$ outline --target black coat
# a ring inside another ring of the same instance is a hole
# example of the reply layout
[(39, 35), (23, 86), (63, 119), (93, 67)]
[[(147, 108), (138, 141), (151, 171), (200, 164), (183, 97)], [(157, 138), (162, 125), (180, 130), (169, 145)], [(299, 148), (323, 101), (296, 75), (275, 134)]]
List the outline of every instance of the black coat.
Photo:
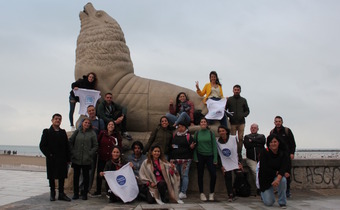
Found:
[(60, 129), (59, 131), (55, 131), (52, 126), (48, 129), (44, 129), (41, 139), (40, 145), (40, 149), (46, 157), (47, 178), (52, 179), (67, 178), (68, 168), (68, 162), (70, 162), (70, 150), (67, 135), (64, 129)]

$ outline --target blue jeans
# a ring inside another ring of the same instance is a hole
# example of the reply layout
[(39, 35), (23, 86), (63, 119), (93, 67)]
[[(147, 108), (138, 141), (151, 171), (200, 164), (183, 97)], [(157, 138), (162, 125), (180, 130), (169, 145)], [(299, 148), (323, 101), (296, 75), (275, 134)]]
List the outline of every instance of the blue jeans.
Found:
[[(282, 177), (282, 178), (278, 187), (278, 201), (279, 205), (286, 205), (286, 191), (287, 181), (285, 177)], [(261, 192), (261, 197), (263, 201), (263, 203), (267, 206), (272, 206), (275, 202), (275, 198), (273, 186), (272, 186), (263, 192)]]
[(176, 168), (180, 175), (181, 179), (180, 192), (186, 194), (187, 188), (188, 190), (189, 177), (190, 176), (188, 176), (191, 163), (191, 160), (187, 161), (189, 162), (181, 163), (176, 163)]
[(174, 125), (174, 124), (178, 125), (180, 121), (181, 122), (182, 122), (189, 126), (191, 121), (190, 117), (186, 112), (182, 112), (178, 117), (172, 114), (168, 113), (166, 113), (166, 116), (168, 120), (170, 125)]

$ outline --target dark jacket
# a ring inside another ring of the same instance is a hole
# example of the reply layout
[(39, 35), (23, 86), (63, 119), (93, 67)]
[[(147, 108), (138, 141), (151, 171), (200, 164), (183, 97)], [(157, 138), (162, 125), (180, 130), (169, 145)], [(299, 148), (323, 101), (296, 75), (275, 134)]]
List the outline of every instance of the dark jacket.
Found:
[(97, 116), (102, 119), (103, 119), (106, 125), (107, 125), (109, 121), (114, 120), (115, 120), (123, 114), (126, 115), (126, 109), (118, 104), (113, 102), (109, 105), (107, 104), (105, 100), (104, 100), (98, 105), (97, 110)]
[(246, 157), (249, 159), (256, 161), (258, 161), (259, 154), (260, 154), (265, 147), (264, 146), (266, 142), (266, 139), (264, 135), (262, 134), (258, 134), (258, 133), (256, 134), (249, 134), (244, 137), (244, 141), (243, 142), (246, 149)]
[(170, 159), (192, 159), (193, 157), (193, 151), (190, 147), (191, 144), (194, 140), (190, 134), (186, 132), (184, 135), (181, 135), (175, 134), (173, 138), (170, 143)]
[(278, 154), (274, 154), (270, 149), (267, 149), (262, 151), (260, 155), (260, 161), (259, 178), (260, 190), (263, 192), (268, 189), (272, 186), (271, 184), (274, 180), (277, 175), (277, 173), (281, 175), (282, 176), (284, 176), (285, 172), (287, 172), (288, 162), (289, 160), (287, 155), (285, 152), (278, 150)]
[(52, 126), (48, 129), (44, 129), (42, 135), (40, 145), (40, 149), (46, 157), (47, 177), (49, 179), (58, 179), (67, 178), (68, 168), (68, 162), (70, 162), (70, 158), (71, 156), (68, 141), (67, 135), (64, 129), (60, 129), (59, 131), (55, 131)]
[(169, 150), (170, 142), (173, 136), (172, 132), (170, 129), (161, 127), (162, 126), (158, 126), (151, 134), (149, 139), (147, 143), (144, 148), (144, 153), (148, 152), (151, 147), (155, 145), (159, 145), (165, 154), (167, 155), (169, 154)]
[(290, 154), (294, 154), (296, 149), (296, 145), (294, 136), (292, 132), (289, 128), (282, 126), (278, 129), (276, 128), (272, 129), (270, 133), (276, 134), (285, 145), (286, 149), (289, 155)]
[(90, 83), (88, 80), (87, 76), (85, 74), (82, 79), (79, 79), (71, 84), (71, 89), (70, 94), (74, 99), (75, 97), (76, 101), (79, 101), (79, 97), (74, 95), (73, 89), (76, 87), (80, 88), (89, 89), (93, 89), (91, 90), (95, 89), (95, 84), (94, 82)]
[(238, 97), (232, 96), (227, 99), (226, 108), (229, 112), (233, 112), (232, 116), (228, 114), (229, 120), (230, 120), (230, 124), (234, 125), (241, 124), (245, 124), (245, 117), (247, 117), (249, 115), (250, 111), (246, 99), (240, 96)]

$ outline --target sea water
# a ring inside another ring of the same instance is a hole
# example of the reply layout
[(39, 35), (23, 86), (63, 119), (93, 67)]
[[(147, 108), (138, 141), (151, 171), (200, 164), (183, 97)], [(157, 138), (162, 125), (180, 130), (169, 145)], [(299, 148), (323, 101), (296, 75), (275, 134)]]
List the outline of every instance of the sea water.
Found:
[[(297, 149), (295, 156), (296, 159), (340, 159), (340, 150), (320, 149)], [(13, 153), (13, 151), (17, 151), (17, 155), (36, 156), (43, 156), (43, 155), (38, 146), (24, 146), (4, 145), (0, 145), (0, 154), (4, 154), (6, 152), (11, 151), (11, 156)], [(243, 149), (243, 158), (247, 157), (246, 156), (245, 153), (245, 149)]]

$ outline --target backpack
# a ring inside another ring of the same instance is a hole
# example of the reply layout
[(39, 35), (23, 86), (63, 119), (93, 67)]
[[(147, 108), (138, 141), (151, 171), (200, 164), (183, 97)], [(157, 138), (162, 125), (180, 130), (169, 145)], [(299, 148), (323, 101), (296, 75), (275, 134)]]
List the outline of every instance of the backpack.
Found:
[[(190, 133), (186, 133), (187, 141), (189, 145), (190, 139)], [(174, 138), (176, 134), (174, 132), (173, 137)]]
[(251, 187), (247, 179), (247, 173), (240, 170), (237, 170), (236, 172), (236, 176), (234, 182), (234, 187), (236, 196), (243, 197), (249, 197), (251, 193)]

